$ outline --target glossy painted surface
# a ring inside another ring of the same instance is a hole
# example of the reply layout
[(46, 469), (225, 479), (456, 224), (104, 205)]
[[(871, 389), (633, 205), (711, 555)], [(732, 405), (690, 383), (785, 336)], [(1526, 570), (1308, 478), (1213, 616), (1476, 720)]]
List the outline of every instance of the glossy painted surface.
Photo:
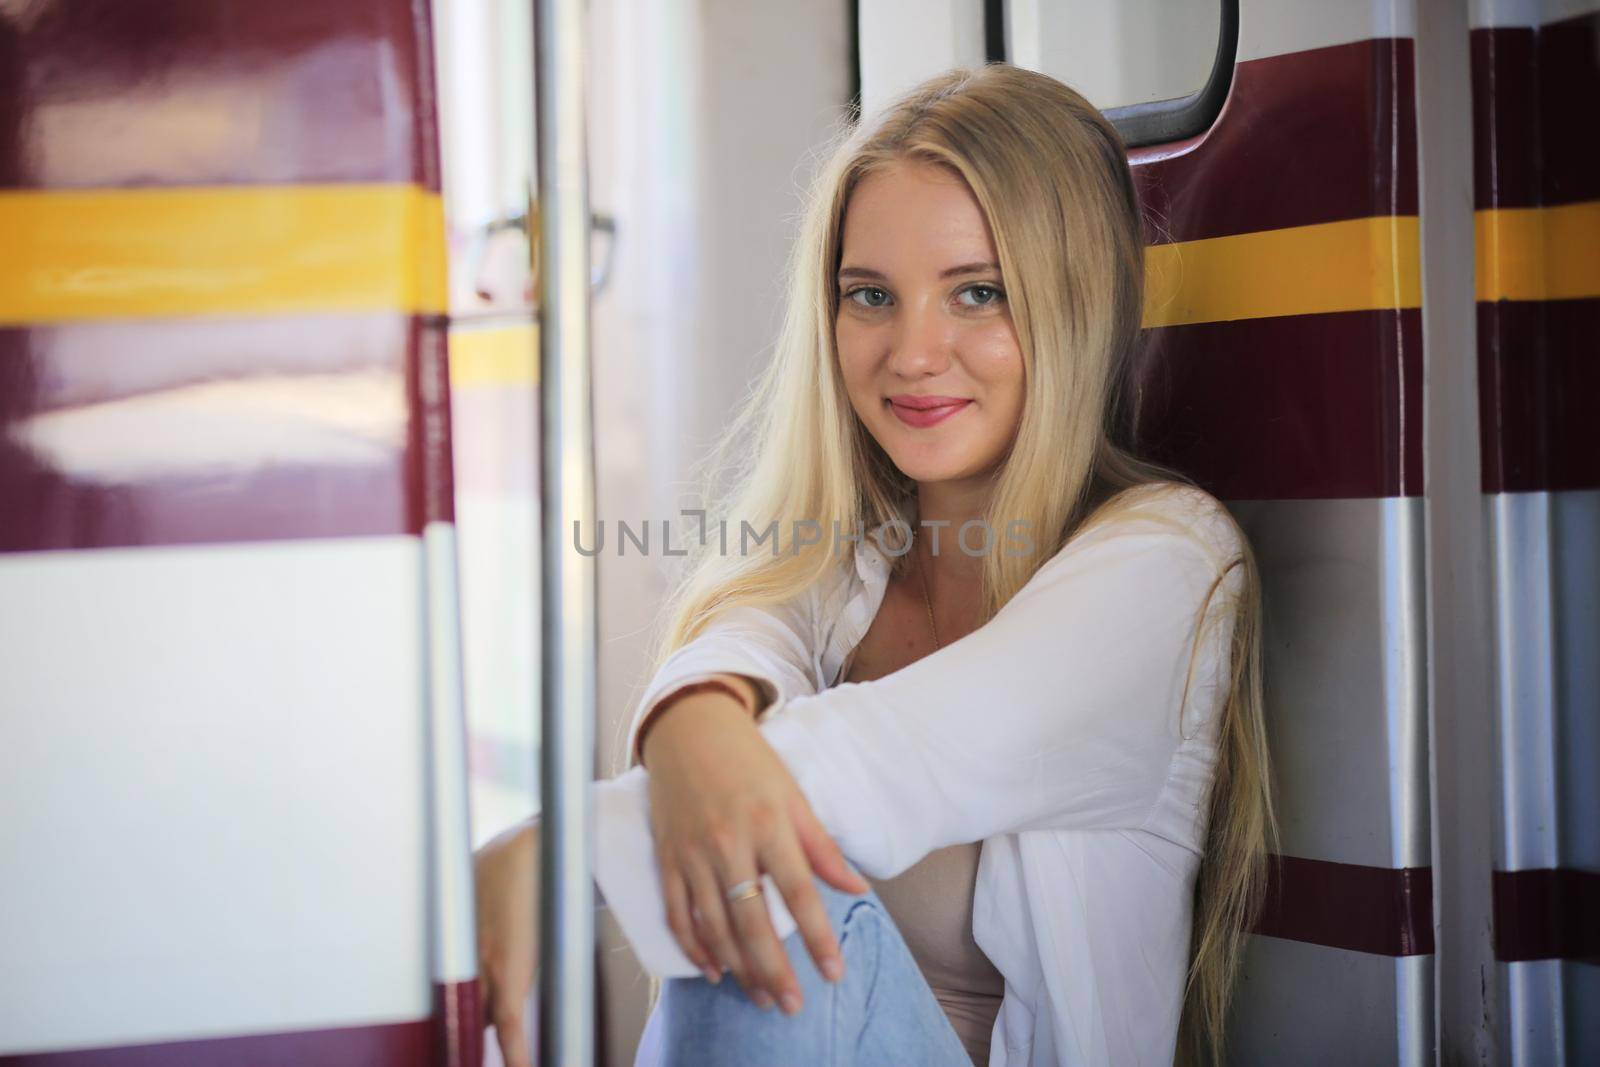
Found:
[[(0, 512), (0, 551), (263, 540), (419, 531), (423, 517), (420, 421), (413, 415), (415, 341), (423, 328), (393, 314), (330, 318), (66, 324), (0, 331), (0, 487), (9, 506)], [(430, 510), (449, 514), (448, 494), (440, 493)]]
[[(1136, 151), (1130, 156), (1146, 213), (1152, 300), (1219, 304), (1213, 315), (1185, 314), (1169, 325), (1158, 307), (1150, 307), (1140, 383), (1147, 393), (1139, 415), (1139, 435), (1157, 457), (1176, 463), (1223, 499), (1311, 499), (1415, 495), (1421, 493), (1421, 373), (1415, 225), (1417, 193), (1411, 40), (1382, 37), (1239, 63), (1230, 97), (1213, 130), (1189, 143)], [(1192, 243), (1232, 237), (1247, 267), (1224, 266), (1239, 276), (1213, 301), (1206, 300), (1206, 248)], [(1383, 227), (1389, 239), (1326, 244), (1327, 224)], [(1187, 280), (1163, 285), (1160, 275), (1170, 247), (1179, 262), (1189, 261)]]
[(0, 491), (0, 552), (420, 532), (424, 521), (453, 515), (442, 320), (412, 316), (443, 310), (444, 254), (425, 4), (402, 0), (170, 3), (161, 0), (13, 5), (0, 10), (0, 209), (18, 253), (0, 271)]
[(432, 1067), (436, 1062), (429, 1022), (422, 1021), (383, 1025), (163, 1042), (143, 1045), (0, 1056), (2, 1067), (213, 1067), (222, 1063), (292, 1064), (298, 1067), (348, 1067), (353, 1063), (381, 1065), (385, 1067)]
[(1393, 869), (1279, 856), (1272, 859), (1271, 879), (1277, 891), (1269, 899), (1256, 929), (1257, 934), (1378, 955), (1399, 956), (1433, 954), (1431, 867)]
[(363, 184), (345, 183), (51, 191), (0, 191), (0, 232), (7, 234), (9, 258), (0, 280), (0, 323), (13, 324), (263, 314), (320, 314), (380, 310), (441, 314), (445, 309), (443, 211), (438, 196), (409, 183)]
[[(1480, 233), (1487, 238), (1496, 215), (1521, 211), (1538, 227), (1533, 237), (1508, 248), (1480, 239), (1479, 277), (1503, 277), (1493, 297), (1505, 292), (1512, 299), (1480, 299), (1478, 310), (1480, 402), (1485, 493), (1600, 488), (1600, 427), (1595, 398), (1600, 396), (1600, 360), (1595, 359), (1595, 338), (1600, 335), (1600, 226), (1589, 220), (1600, 216), (1600, 140), (1594, 133), (1593, 101), (1600, 98), (1600, 12), (1539, 27), (1480, 28), (1473, 31), (1475, 194)], [(1595, 239), (1559, 243), (1576, 230)], [(1540, 231), (1546, 222), (1557, 233), (1547, 242)]]
[(338, 182), (416, 182), (436, 192), (439, 185), (427, 36), (427, 5), (413, 0), (273, 0), (75, 0), (4, 5), (0, 10), (0, 188), (42, 189)]
[[(1230, 504), (1257, 553), (1265, 600), (1267, 691), (1284, 853), (1271, 866), (1270, 904), (1255, 931), (1234, 1013), (1233, 1056), (1239, 1062), (1316, 1062), (1334, 1047), (1349, 1061), (1423, 1063), (1432, 1049), (1433, 902), (1430, 838), (1423, 546), (1423, 361), (1413, 41), (1391, 30), (1411, 9), (1399, 3), (1370, 5), (1371, 33), (1361, 39), (1315, 48), (1315, 16), (1283, 41), (1307, 40), (1307, 50), (1239, 62), (1228, 104), (1212, 130), (1193, 141), (1131, 153), (1146, 213), (1149, 287), (1139, 368), (1138, 435), (1149, 453), (1182, 469)], [(1257, 19), (1299, 27), (1256, 4), (1241, 4), (1242, 38)], [(1162, 278), (1175, 261), (1184, 273), (1175, 284)], [(1360, 1036), (1348, 1034), (1350, 1017), (1363, 1018)]]
[[(1600, 844), (1592, 816), (1600, 802), (1600, 676), (1595, 672), (1600, 631), (1600, 377), (1600, 139), (1595, 138), (1594, 101), (1600, 94), (1600, 10), (1545, 22), (1555, 5), (1532, 3), (1518, 25), (1481, 25), (1471, 32), (1478, 287), (1478, 368), (1482, 479), (1493, 531), (1497, 688), (1496, 869), (1493, 873), (1493, 939), (1502, 1001), (1501, 1046), (1508, 1063), (1591, 1062), (1600, 1054), (1600, 1024), (1589, 1007), (1600, 994)], [(1483, 12), (1491, 23), (1511, 5), (1485, 2)]]
[[(469, 1064), (480, 1058), (475, 948), (462, 934), (467, 850), (464, 757), (437, 737), (461, 729), (460, 676), (446, 677), (459, 641), (448, 533), (454, 512), (445, 310), (445, 256), (427, 0), (85, 0), (0, 4), (0, 220), (12, 253), (0, 270), (0, 577), (27, 615), (9, 639), (8, 690), (32, 716), (22, 736), (36, 756), (4, 776), (21, 797), (6, 840), (14, 930), (56, 930), (48, 945), (30, 934), (6, 938), (20, 961), (1, 1000), (0, 1061), (35, 1063)], [(31, 863), (40, 839), (80, 823), (82, 839), (105, 835), (107, 818), (117, 827), (86, 868)], [(65, 1006), (86, 972), (120, 990), (100, 1003)], [(423, 528), (445, 547), (424, 560)]]

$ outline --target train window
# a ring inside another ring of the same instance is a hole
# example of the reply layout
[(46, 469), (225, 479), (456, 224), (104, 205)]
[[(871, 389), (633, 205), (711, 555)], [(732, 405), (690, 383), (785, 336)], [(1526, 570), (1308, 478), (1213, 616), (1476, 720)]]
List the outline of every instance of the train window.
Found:
[(1130, 147), (1177, 141), (1206, 131), (1220, 112), (1231, 83), (1237, 44), (1238, 0), (856, 0), (854, 48), (860, 77), (856, 108), (861, 114), (876, 111), (895, 95), (941, 70), (1002, 59), (1044, 73), (1073, 86), (1112, 120)]
[(1238, 0), (1079, 0), (1066, 4), (1053, 0), (1007, 0), (1002, 7), (1006, 58), (1012, 63), (1051, 75), (1077, 89), (1113, 121), (1130, 147), (1175, 141), (1205, 132), (1219, 114), (1232, 78), (1238, 26)]

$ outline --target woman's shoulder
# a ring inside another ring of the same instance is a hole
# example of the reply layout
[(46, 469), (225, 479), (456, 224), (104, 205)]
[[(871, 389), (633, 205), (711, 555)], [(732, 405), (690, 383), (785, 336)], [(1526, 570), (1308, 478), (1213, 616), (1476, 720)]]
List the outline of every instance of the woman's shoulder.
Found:
[(1099, 538), (1166, 532), (1178, 535), (1202, 547), (1219, 569), (1225, 568), (1242, 554), (1243, 534), (1233, 516), (1222, 502), (1204, 489), (1179, 482), (1155, 482), (1122, 490), (1098, 506), (1069, 541), (1067, 547)]

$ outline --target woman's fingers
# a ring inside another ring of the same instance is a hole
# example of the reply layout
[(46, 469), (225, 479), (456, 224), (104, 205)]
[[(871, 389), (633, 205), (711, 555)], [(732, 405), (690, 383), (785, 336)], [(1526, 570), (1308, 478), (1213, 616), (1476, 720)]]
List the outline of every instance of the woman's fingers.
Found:
[(843, 976), (843, 961), (838, 942), (827, 916), (826, 908), (816, 887), (814, 873), (797, 841), (785, 834), (788, 839), (776, 844), (759, 858), (770, 873), (800, 931), (808, 950), (820, 973), (829, 981), (837, 981)]
[[(801, 1008), (801, 998), (799, 984), (787, 955), (772, 926), (764, 895), (756, 894), (727, 902), (726, 909), (749, 971), (747, 978), (754, 984), (762, 987), (783, 1006), (786, 1013), (793, 1014)], [(713, 859), (725, 896), (728, 889), (750, 881), (759, 885), (758, 852), (755, 844), (742, 837), (731, 837), (720, 842)], [(766, 819), (755, 821), (759, 832)], [(764, 843), (760, 847), (763, 852), (770, 847)], [(771, 839), (770, 831), (762, 836)]]
[(670, 860), (663, 860), (660, 865), (663, 894), (667, 911), (668, 925), (686, 956), (703, 971), (708, 981), (714, 984), (720, 982), (721, 970), (711, 952), (704, 944), (696, 928), (689, 890), (684, 877)]
[(803, 793), (797, 787), (790, 797), (789, 814), (799, 843), (811, 868), (825, 881), (841, 891), (854, 894), (864, 894), (870, 891), (870, 885), (850, 867), (835, 841), (816, 817)]
[[(799, 984), (785, 952), (772, 927), (764, 897), (758, 894), (729, 904), (732, 922), (750, 970), (749, 980), (778, 1001), (787, 1014), (796, 1014), (802, 1006)], [(735, 878), (734, 884), (747, 879)]]
[(523, 1006), (533, 986), (538, 947), (535, 915), (539, 897), (537, 861), (539, 829), (537, 822), (514, 827), (474, 853), (474, 884), (481, 985), (486, 1021), (493, 1026), (507, 1067), (531, 1067), (522, 1015)]
[(693, 902), (700, 915), (700, 930), (709, 943), (711, 950), (722, 966), (728, 970), (748, 996), (764, 1009), (774, 1003), (759, 981), (751, 974), (740, 945), (734, 936), (725, 907), (726, 902), (720, 878), (708, 862), (685, 862)]
[(527, 1036), (524, 1031), (520, 1005), (502, 1003), (497, 1006), (492, 1021), (505, 1067), (531, 1067)]

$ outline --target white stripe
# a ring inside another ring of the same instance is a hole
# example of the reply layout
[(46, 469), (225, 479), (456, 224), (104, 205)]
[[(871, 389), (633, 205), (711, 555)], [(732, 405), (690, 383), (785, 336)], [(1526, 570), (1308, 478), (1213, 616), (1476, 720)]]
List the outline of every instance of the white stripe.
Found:
[(6, 679), (0, 752), (0, 862), (7, 878), (0, 922), (0, 1053), (417, 1020), (431, 1012), (427, 938), (421, 543), (414, 537), (392, 537), (262, 544), (19, 554), (0, 556), (0, 676)]
[(455, 531), (449, 522), (430, 522), (424, 530), (427, 599), (431, 848), (432, 888), (430, 912), (433, 946), (432, 973), (440, 983), (462, 982), (477, 976), (473, 878), (468, 807), (460, 616)]
[(1238, 62), (1377, 38), (1414, 37), (1417, 30), (1413, 0), (1241, 0)]
[(1600, 0), (1473, 0), (1470, 15), (1471, 28), (1512, 27), (1536, 27), (1558, 21), (1600, 11)]

